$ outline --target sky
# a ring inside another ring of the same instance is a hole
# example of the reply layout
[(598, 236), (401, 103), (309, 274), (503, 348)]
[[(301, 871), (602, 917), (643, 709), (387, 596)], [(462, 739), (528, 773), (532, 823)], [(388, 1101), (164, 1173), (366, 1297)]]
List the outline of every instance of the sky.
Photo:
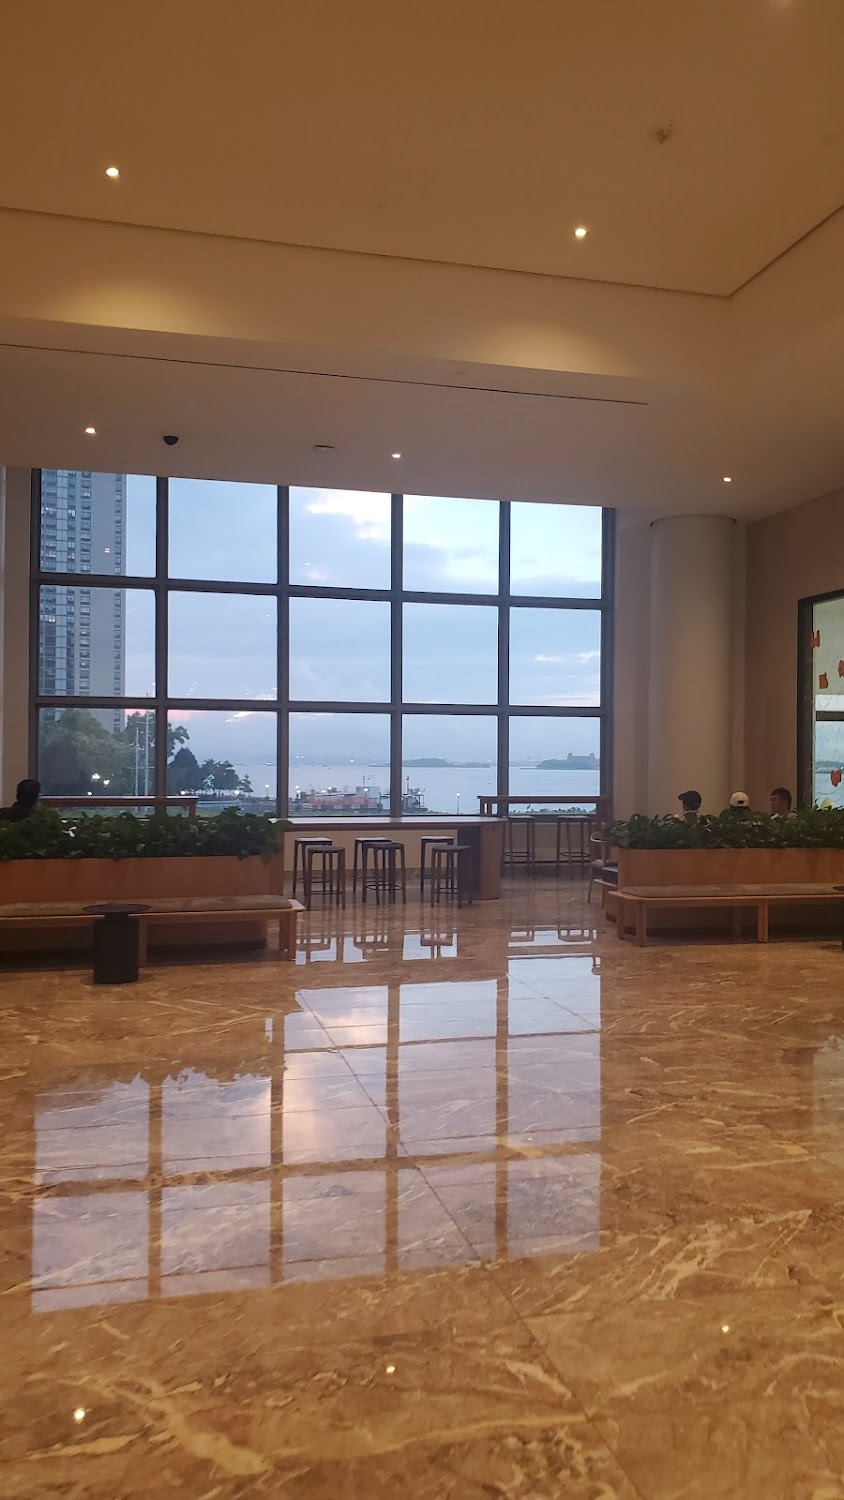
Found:
[[(430, 714), (407, 718), (405, 756), (441, 754), (447, 758), (495, 759), (494, 720), (445, 720), (436, 710), (441, 703), (493, 703), (497, 695), (497, 613), (493, 606), (413, 603), (404, 605), (403, 700), (432, 706)], [(226, 697), (265, 701), (276, 694), (276, 605), (274, 599), (209, 593), (170, 595), (170, 697)], [(175, 479), (170, 482), (170, 577), (273, 583), (276, 577), (275, 486)], [(389, 606), (386, 602), (292, 599), (290, 622), (290, 699), (379, 702), (389, 697)], [(290, 576), (293, 584), (387, 589), (390, 579), (390, 496), (365, 492), (292, 488), (290, 512)], [(403, 561), (405, 590), (493, 593), (498, 583), (498, 505), (489, 501), (405, 496)], [(600, 617), (594, 610), (557, 611), (524, 607), (511, 610), (511, 702), (515, 705), (552, 706), (598, 705)], [(514, 503), (511, 508), (511, 590), (527, 596), (595, 598), (600, 590), (601, 511), (595, 508)], [(291, 753), (388, 758), (386, 716), (313, 714), (292, 719)], [(199, 714), (187, 707), (174, 716), (191, 727), (198, 753), (242, 761), (261, 760), (275, 740), (271, 714)], [(539, 757), (597, 749), (596, 721), (512, 720), (512, 754)], [(127, 572), (142, 576), (154, 570), (155, 480), (130, 475), (127, 486)], [(126, 694), (151, 693), (154, 674), (152, 597), (128, 591)]]

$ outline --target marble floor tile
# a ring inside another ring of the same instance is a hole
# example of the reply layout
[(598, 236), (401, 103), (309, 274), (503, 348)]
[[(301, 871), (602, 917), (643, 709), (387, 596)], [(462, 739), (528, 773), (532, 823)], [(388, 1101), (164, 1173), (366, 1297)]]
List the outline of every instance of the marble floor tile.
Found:
[(594, 1425), (636, 1487), (636, 1493), (650, 1500), (734, 1500), (748, 1496), (765, 1500), (841, 1500), (844, 1459), (838, 1423), (826, 1413), (818, 1416), (796, 1405), (766, 1399), (731, 1403), (715, 1409), (684, 1401), (667, 1410), (600, 1418)]
[(738, 1289), (719, 1297), (637, 1301), (624, 1308), (567, 1312), (528, 1319), (528, 1325), (589, 1414), (647, 1413), (687, 1405), (696, 1409), (722, 1409), (735, 1403), (768, 1401), (784, 1407), (806, 1403), (820, 1415), (825, 1410), (832, 1421), (844, 1384), (844, 1302), (830, 1298), (783, 1298), (776, 1291)]
[(286, 966), (260, 952), (217, 961), (155, 961), (135, 991), (104, 995), (85, 968), (0, 971), (0, 1494), (7, 1500), (141, 1500), (170, 1491), (197, 1500), (377, 1500), (403, 1491), (421, 1500), (844, 1500), (839, 1412), (844, 1375), (844, 1041), (838, 947), (822, 941), (620, 944), (578, 882), (512, 881), (502, 902), (431, 913), (423, 906), (315, 911), (303, 917), (303, 962)]

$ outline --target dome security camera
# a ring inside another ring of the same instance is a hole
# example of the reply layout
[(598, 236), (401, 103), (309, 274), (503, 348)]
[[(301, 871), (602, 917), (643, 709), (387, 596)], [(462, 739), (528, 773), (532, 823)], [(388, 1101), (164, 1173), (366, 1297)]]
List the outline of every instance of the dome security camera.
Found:
[(175, 446), (179, 441), (179, 437), (176, 435), (163, 435), (163, 442), (169, 446)]

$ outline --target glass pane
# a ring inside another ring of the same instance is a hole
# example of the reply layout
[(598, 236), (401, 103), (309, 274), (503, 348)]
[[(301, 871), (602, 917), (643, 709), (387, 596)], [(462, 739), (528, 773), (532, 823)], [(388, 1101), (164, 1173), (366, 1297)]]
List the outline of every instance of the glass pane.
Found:
[(290, 700), (390, 702), (390, 605), (385, 602), (296, 598), (290, 600)]
[(325, 814), (372, 815), (389, 811), (390, 779), (390, 723), (387, 714), (297, 714), (290, 715), (289, 792), (290, 816), (313, 816)]
[(40, 592), (39, 633), (39, 690), (44, 696), (145, 697), (154, 694), (154, 596), (152, 591), (101, 587), (66, 587), (57, 582), (44, 585)]
[(495, 718), (490, 716), (423, 715), (409, 714), (403, 717), (403, 798), (408, 810), (447, 814), (477, 814), (479, 795), (491, 795), (496, 792), (497, 726)]
[(155, 570), (156, 481), (153, 477), (44, 468), (41, 477), (41, 566), (44, 571), (109, 574), (152, 575)]
[(403, 586), (406, 590), (417, 591), (498, 593), (499, 507), (497, 503), (485, 500), (405, 496), (403, 515)]
[[(80, 1193), (76, 1190), (66, 1195), (38, 1198), (33, 1204), (33, 1312), (47, 1312), (145, 1299), (148, 1294), (149, 1246), (149, 1195), (145, 1190)], [(118, 1170), (115, 1176), (138, 1177), (144, 1175), (135, 1167), (125, 1172)], [(100, 1174), (84, 1173), (87, 1179)]]
[(275, 699), (277, 690), (277, 603), (273, 597), (249, 595), (171, 592), (169, 598), (169, 697)]
[(389, 494), (314, 488), (290, 488), (290, 580), (292, 584), (385, 589), (390, 586), (391, 562), (391, 498)]
[[(600, 720), (595, 718), (511, 716), (509, 730), (509, 789), (512, 796), (597, 796), (600, 789)], [(553, 805), (546, 805), (546, 811), (553, 811)]]
[(515, 607), (510, 611), (510, 703), (552, 707), (600, 706), (600, 652), (601, 616), (599, 611), (583, 610), (538, 609)]
[(198, 795), (200, 813), (216, 813), (228, 806), (239, 805), (252, 812), (274, 811), (277, 792), (277, 714), (265, 711), (200, 711), (184, 707), (170, 710), (168, 721), (168, 753), (167, 790), (169, 795)]
[(512, 594), (557, 597), (601, 597), (602, 511), (596, 507), (516, 502), (511, 505), (511, 553), (510, 576)]
[(840, 666), (844, 659), (844, 596), (815, 604), (813, 613), (812, 666), (814, 713), (841, 713), (842, 719), (815, 723), (814, 739), (813, 798), (818, 803), (844, 806), (844, 680)]
[(403, 701), (423, 703), (495, 703), (497, 699), (498, 610), (490, 606), (452, 605), (411, 603), (403, 606)]
[(275, 582), (277, 577), (277, 491), (276, 486), (175, 478), (169, 481), (169, 573), (172, 578), (204, 579), (237, 582)]
[(81, 801), (100, 796), (151, 796), (154, 787), (155, 713), (138, 713), (110, 707), (91, 708), (42, 708), (39, 717), (39, 775), (44, 796), (78, 796)]

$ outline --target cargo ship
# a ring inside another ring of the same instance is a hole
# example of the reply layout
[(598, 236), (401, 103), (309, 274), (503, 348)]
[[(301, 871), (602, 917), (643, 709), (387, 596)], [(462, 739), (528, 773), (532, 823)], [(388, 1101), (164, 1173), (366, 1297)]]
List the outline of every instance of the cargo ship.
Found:
[[(387, 815), (390, 810), (388, 793), (371, 785), (364, 783), (353, 788), (333, 786), (322, 788), (297, 789), (294, 795), (289, 798), (288, 810), (290, 817), (314, 815)], [(427, 811), (424, 791), (420, 788), (412, 788), (408, 777), (406, 786), (402, 793), (401, 810), (403, 814), (419, 814)]]

